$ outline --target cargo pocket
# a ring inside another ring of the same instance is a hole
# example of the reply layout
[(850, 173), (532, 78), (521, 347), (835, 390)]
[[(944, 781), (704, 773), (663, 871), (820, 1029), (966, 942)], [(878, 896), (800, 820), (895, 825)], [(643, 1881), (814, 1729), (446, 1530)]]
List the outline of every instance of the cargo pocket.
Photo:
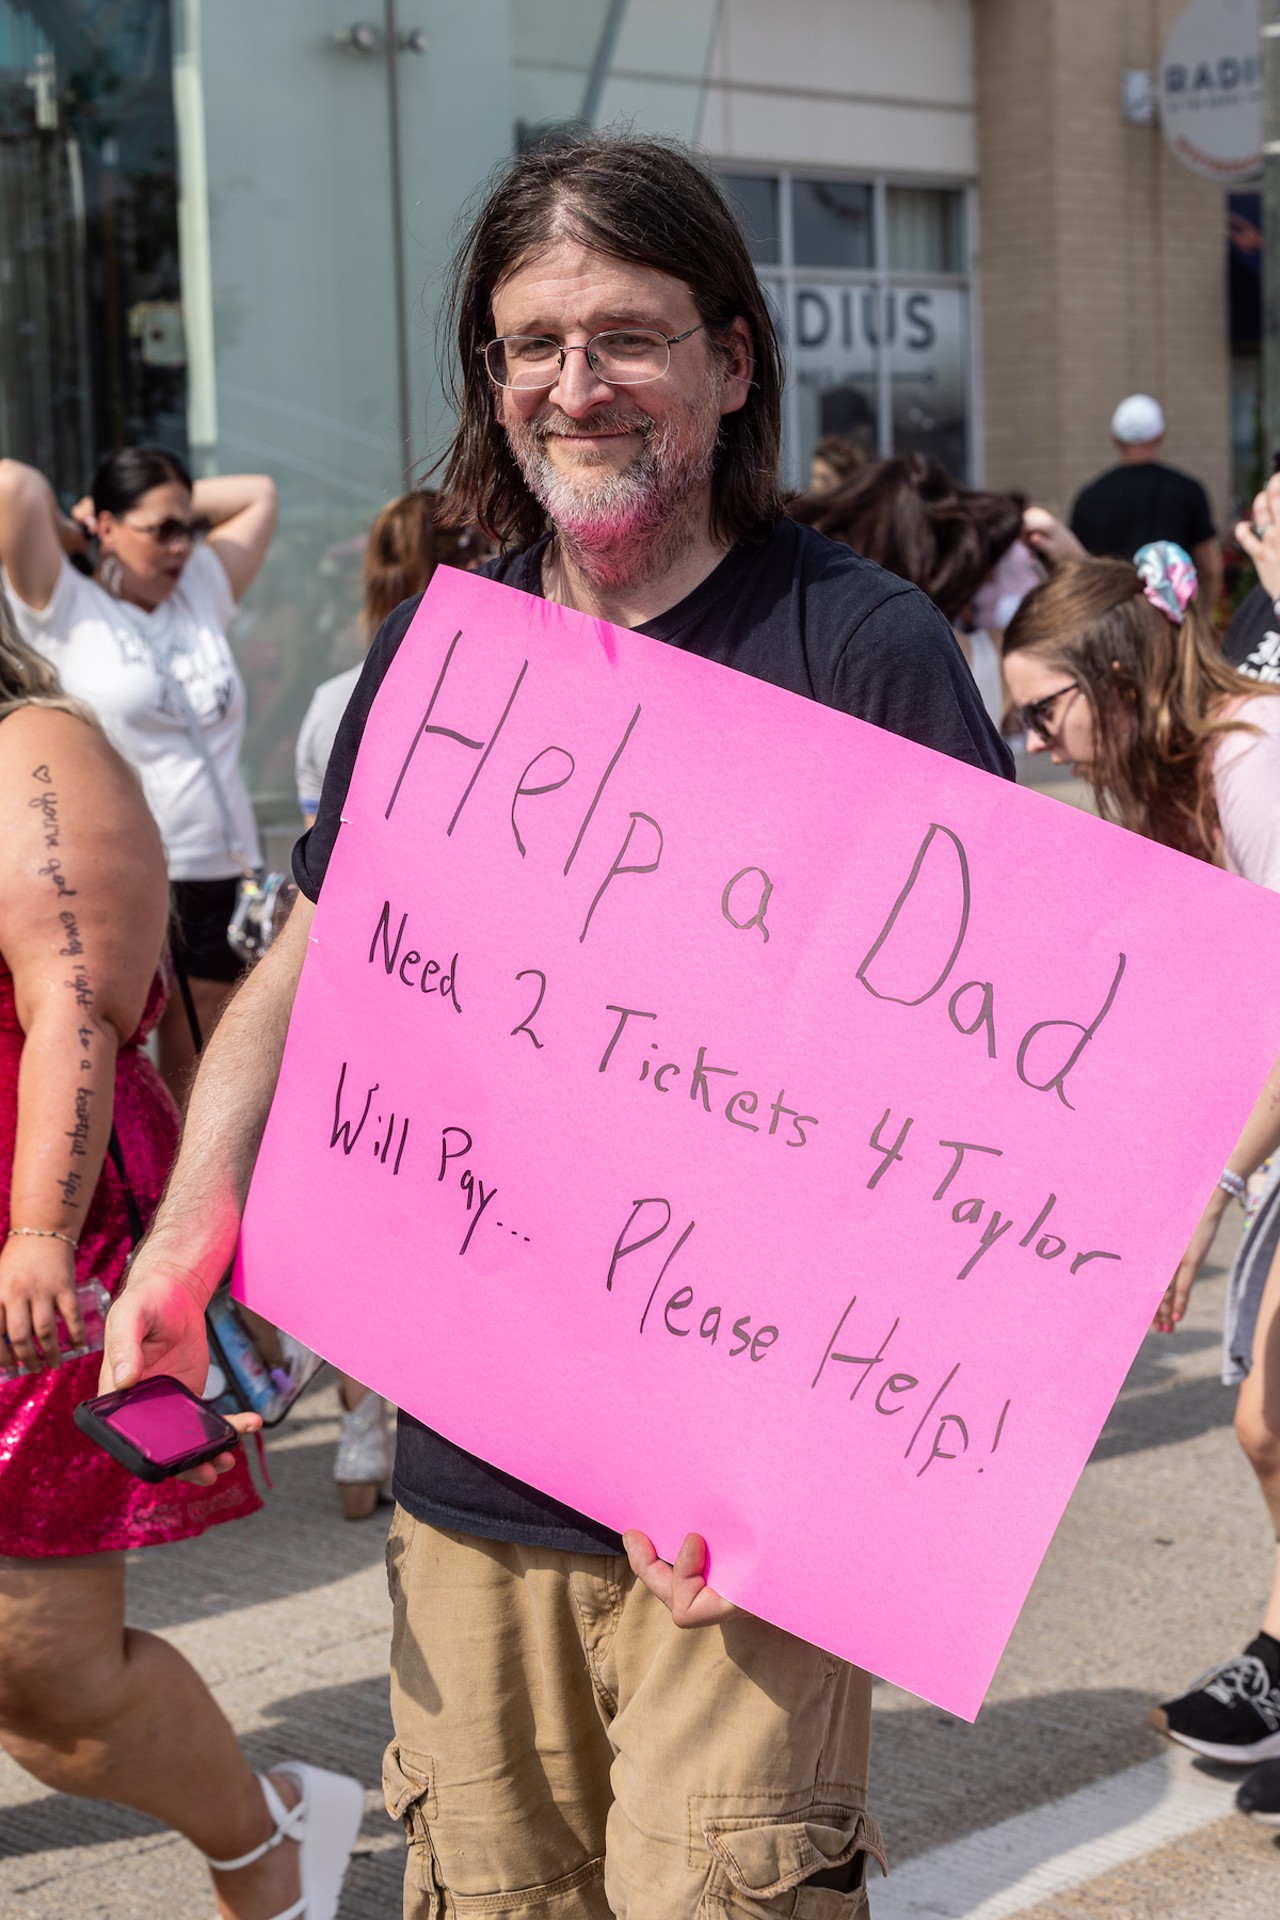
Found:
[(613, 1920), (603, 1892), (604, 1856), (592, 1858), (573, 1871), (544, 1884), (504, 1891), (464, 1894), (448, 1888), (431, 1838), (431, 1825), (438, 1817), (433, 1761), (392, 1742), (383, 1755), (383, 1790), (388, 1813), (404, 1824), (409, 1855), (405, 1879), (404, 1920), (442, 1920), (442, 1916), (504, 1916), (506, 1920), (587, 1920)]
[(404, 1825), (408, 1847), (404, 1894), (404, 1920), (439, 1920), (444, 1912), (442, 1892), (429, 1832), (429, 1817), (435, 1809), (432, 1760), (408, 1751), (393, 1740), (384, 1752), (382, 1782), (387, 1813)]
[(449, 1894), (453, 1911), (461, 1920), (475, 1916), (501, 1916), (503, 1920), (612, 1920), (612, 1913), (605, 1898), (603, 1883), (604, 1858), (600, 1856), (589, 1860), (573, 1872), (541, 1885), (507, 1892), (478, 1895)]
[(699, 1914), (710, 1920), (810, 1920), (858, 1920), (869, 1912), (865, 1882), (868, 1858), (876, 1860), (882, 1873), (888, 1872), (878, 1823), (862, 1809), (821, 1805), (785, 1820), (703, 1819), (702, 1831), (713, 1862)]

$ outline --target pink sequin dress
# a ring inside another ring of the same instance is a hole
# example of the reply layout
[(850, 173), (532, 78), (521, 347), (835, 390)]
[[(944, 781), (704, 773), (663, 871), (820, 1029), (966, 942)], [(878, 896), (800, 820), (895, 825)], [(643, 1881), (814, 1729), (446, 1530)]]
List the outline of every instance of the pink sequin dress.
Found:
[[(73, 1406), (96, 1392), (101, 1355), (91, 1354), (30, 1377), (0, 1383), (0, 1556), (39, 1558), (137, 1548), (198, 1535), (209, 1526), (253, 1512), (261, 1506), (244, 1457), (210, 1489), (172, 1480), (152, 1486), (130, 1475), (73, 1425)], [(172, 1101), (141, 1045), (163, 1010), (167, 991), (157, 976), (139, 1029), (117, 1054), (114, 1117), (129, 1182), (144, 1219), (150, 1218), (174, 1155), (178, 1121)], [(130, 1241), (123, 1194), (115, 1168), (108, 1157), (89, 1209), (76, 1259), (77, 1284), (96, 1277), (113, 1295), (119, 1285)], [(16, 1133), (18, 1073), (24, 1037), (18, 1022), (12, 976), (0, 958), (0, 1231), (7, 1230)]]

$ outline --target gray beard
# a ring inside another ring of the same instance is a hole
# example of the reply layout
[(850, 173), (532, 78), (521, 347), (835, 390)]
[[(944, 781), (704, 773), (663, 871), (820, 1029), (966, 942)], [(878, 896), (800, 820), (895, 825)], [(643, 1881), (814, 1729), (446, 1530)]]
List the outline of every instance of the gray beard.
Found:
[(697, 530), (689, 524), (688, 507), (713, 474), (719, 439), (719, 413), (711, 387), (694, 420), (669, 418), (662, 422), (601, 412), (592, 423), (598, 427), (620, 426), (643, 432), (642, 448), (624, 470), (567, 475), (555, 469), (546, 446), (552, 433), (572, 432), (574, 423), (559, 415), (507, 429), (510, 446), (527, 486), (548, 516), (565, 551), (591, 576), (614, 585), (650, 576), (673, 562), (692, 541)]

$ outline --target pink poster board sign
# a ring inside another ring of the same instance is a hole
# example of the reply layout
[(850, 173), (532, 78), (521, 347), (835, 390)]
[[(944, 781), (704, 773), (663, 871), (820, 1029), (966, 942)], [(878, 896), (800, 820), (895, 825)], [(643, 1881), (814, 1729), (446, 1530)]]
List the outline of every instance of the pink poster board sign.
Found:
[(976, 1713), (1045, 1549), (1204, 1202), (1280, 1045), (1280, 1006), (1238, 984), (1280, 977), (1280, 898), (1075, 811), (739, 673), (471, 576), (439, 571), (373, 706), (322, 898), (244, 1221), (238, 1286), (254, 1307), (464, 1447), (612, 1527), (645, 1529), (668, 1558), (691, 1529), (707, 1536), (713, 1585), (740, 1605), (967, 1718)]

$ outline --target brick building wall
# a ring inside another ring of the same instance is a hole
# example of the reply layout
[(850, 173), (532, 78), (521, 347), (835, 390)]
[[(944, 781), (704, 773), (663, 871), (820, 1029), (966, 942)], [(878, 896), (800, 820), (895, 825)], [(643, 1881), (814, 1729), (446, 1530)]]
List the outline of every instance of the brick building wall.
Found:
[(1126, 68), (1157, 69), (1163, 38), (1186, 0), (975, 0), (980, 210), (979, 267), (986, 480), (1065, 510), (1080, 485), (1114, 460), (1107, 424), (1117, 401), (1130, 391), (1151, 391), (1163, 402), (1169, 426), (1165, 458), (1199, 475), (1209, 489), (1220, 526), (1229, 512), (1229, 354), (1226, 303), (1226, 217), (1223, 190), (1196, 177), (1169, 153), (1158, 127), (1128, 126), (1120, 109), (1121, 75)]

